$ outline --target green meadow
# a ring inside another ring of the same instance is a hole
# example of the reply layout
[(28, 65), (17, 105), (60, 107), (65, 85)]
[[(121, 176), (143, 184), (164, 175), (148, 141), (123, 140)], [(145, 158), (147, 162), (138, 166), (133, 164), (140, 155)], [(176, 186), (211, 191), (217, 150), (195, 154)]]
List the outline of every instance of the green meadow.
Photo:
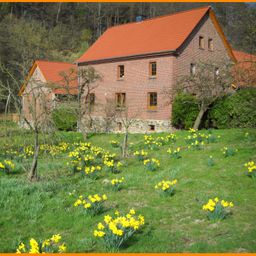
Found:
[[(10, 125), (5, 131), (4, 126), (1, 130), (0, 162), (12, 158), (16, 171), (8, 175), (1, 170), (0, 177), (0, 252), (15, 252), (17, 247), (20, 242), (28, 243), (31, 237), (39, 241), (50, 237), (54, 234), (61, 234), (63, 242), (67, 244), (67, 252), (106, 252), (103, 241), (92, 234), (98, 223), (108, 214), (113, 216), (116, 210), (126, 214), (132, 207), (139, 214), (143, 215), (145, 219), (145, 225), (126, 243), (120, 248), (120, 252), (256, 252), (256, 180), (244, 174), (247, 168), (243, 165), (249, 161), (256, 161), (256, 129), (245, 129), (211, 130), (217, 141), (204, 144), (201, 150), (188, 148), (185, 138), (189, 135), (189, 131), (174, 131), (177, 138), (175, 142), (171, 141), (153, 150), (148, 149), (144, 144), (144, 134), (129, 134), (130, 157), (123, 159), (119, 148), (115, 148), (110, 144), (110, 140), (122, 141), (124, 135), (118, 134), (93, 134), (85, 141), (116, 154), (118, 159), (123, 163), (120, 173), (112, 173), (102, 169), (97, 180), (88, 178), (81, 172), (73, 173), (69, 165), (67, 166), (69, 150), (56, 155), (46, 154), (41, 154), (38, 163), (39, 182), (28, 182), (26, 168), (32, 162), (32, 157), (20, 160), (8, 155), (7, 149), (17, 150), (24, 145), (34, 145), (31, 132)], [(74, 206), (75, 201), (79, 195), (87, 196), (95, 193), (107, 195), (108, 199), (104, 204), (104, 211), (97, 216), (88, 216), (83, 209)], [(210, 221), (202, 207), (211, 198), (216, 197), (233, 202), (234, 206), (226, 218), (217, 222)], [(66, 142), (71, 145), (75, 142), (83, 141), (82, 134), (73, 132), (59, 132), (52, 136), (40, 137), (41, 143), (53, 143)], [(133, 151), (143, 149), (148, 152), (148, 158), (155, 158), (160, 161), (160, 167), (155, 171), (150, 171), (146, 169), (142, 162), (133, 156)], [(154, 186), (162, 180), (172, 180), (177, 179), (174, 195), (168, 197), (159, 195)], [(125, 180), (121, 191), (113, 191), (111, 184), (112, 179), (121, 177)], [(181, 147), (180, 159), (172, 158), (167, 152), (168, 148), (175, 149)], [(235, 155), (225, 157), (221, 151), (225, 146), (235, 151)], [(211, 167), (208, 163), (210, 155), (215, 163)], [(168, 135), (164, 134), (151, 134), (154, 138)], [(202, 135), (210, 132), (202, 129)], [(76, 196), (69, 196), (74, 192)]]

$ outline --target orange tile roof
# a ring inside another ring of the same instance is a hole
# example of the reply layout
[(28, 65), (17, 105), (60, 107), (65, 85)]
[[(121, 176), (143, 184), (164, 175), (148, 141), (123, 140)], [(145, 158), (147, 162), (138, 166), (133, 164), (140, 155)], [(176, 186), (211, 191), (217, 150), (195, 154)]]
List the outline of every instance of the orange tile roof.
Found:
[(247, 87), (256, 86), (256, 55), (249, 54), (241, 51), (232, 50), (237, 61), (236, 65), (234, 67), (234, 76), (235, 80), (239, 87)]
[(162, 16), (137, 22), (130, 23), (116, 26), (107, 29), (99, 39), (76, 61), (79, 63), (99, 60), (112, 59), (114, 58), (148, 54), (153, 53), (158, 53), (166, 51), (174, 51), (178, 49), (187, 38), (199, 22), (211, 8), (210, 6), (203, 7), (168, 15)]
[[(66, 72), (68, 75), (68, 72), (72, 69), (76, 70), (76, 65), (68, 63), (60, 62), (56, 62), (41, 60), (37, 60), (35, 63), (37, 64), (47, 82), (51, 82), (56, 84), (60, 86), (64, 86), (65, 84), (61, 75), (61, 72)], [(70, 83), (70, 93), (73, 94), (77, 94), (77, 80), (75, 74), (73, 74), (72, 79)], [(57, 94), (66, 94), (67, 90), (61, 88), (57, 88), (53, 91)]]
[(241, 51), (233, 50), (234, 55), (236, 58), (238, 62), (252, 61), (256, 61), (256, 55), (249, 54)]
[[(68, 63), (62, 62), (56, 62), (41, 60), (36, 60), (31, 68), (28, 76), (25, 83), (23, 85), (20, 90), (19, 95), (21, 95), (25, 89), (26, 85), (30, 78), (33, 74), (36, 67), (38, 67), (46, 81), (46, 82), (53, 83), (57, 85), (53, 90), (55, 94), (66, 94), (68, 93), (73, 94), (77, 94), (78, 83), (76, 75), (76, 69), (76, 65)], [(71, 69), (74, 69), (75, 71), (72, 75), (69, 90), (65, 89), (64, 89), (65, 84), (67, 86), (64, 81), (63, 78), (60, 73), (64, 71), (67, 75)]]

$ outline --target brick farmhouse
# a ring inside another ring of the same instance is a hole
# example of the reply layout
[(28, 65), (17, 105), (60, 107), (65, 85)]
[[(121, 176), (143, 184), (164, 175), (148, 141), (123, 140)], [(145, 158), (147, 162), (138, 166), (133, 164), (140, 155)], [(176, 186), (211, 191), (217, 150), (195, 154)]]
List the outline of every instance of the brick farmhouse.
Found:
[[(29, 113), (27, 103), (29, 96), (31, 78), (37, 79), (47, 82), (51, 82), (64, 86), (59, 73), (75, 67), (78, 72), (91, 66), (103, 77), (97, 82), (97, 85), (91, 93), (90, 97), (94, 106), (91, 114), (97, 127), (101, 127), (105, 116), (104, 107), (110, 101), (114, 102), (117, 108), (126, 108), (128, 117), (135, 120), (130, 128), (130, 132), (167, 131), (171, 128), (172, 105), (163, 91), (171, 91), (179, 77), (196, 72), (196, 62), (201, 61), (235, 61), (242, 56), (239, 52), (233, 52), (219, 24), (211, 7), (207, 6), (173, 14), (116, 26), (109, 28), (74, 64), (42, 61), (36, 61), (33, 65), (26, 81), (22, 87), (19, 94), (23, 96), (23, 112), (25, 116)], [(63, 88), (49, 90), (49, 99), (54, 101), (58, 95), (68, 93)], [(123, 131), (122, 123), (118, 119), (110, 126), (110, 131)], [(69, 93), (76, 94), (81, 81), (77, 80), (72, 82)]]

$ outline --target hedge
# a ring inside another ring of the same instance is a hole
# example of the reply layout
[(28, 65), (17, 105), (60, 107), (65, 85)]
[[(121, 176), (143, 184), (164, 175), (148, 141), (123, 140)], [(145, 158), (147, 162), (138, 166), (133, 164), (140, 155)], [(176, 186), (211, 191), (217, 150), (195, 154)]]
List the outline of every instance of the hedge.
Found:
[(226, 96), (221, 99), (217, 100), (213, 105), (208, 112), (207, 118), (210, 125), (214, 128), (251, 128), (256, 127), (256, 88), (248, 88), (244, 89), (241, 89), (231, 95)]

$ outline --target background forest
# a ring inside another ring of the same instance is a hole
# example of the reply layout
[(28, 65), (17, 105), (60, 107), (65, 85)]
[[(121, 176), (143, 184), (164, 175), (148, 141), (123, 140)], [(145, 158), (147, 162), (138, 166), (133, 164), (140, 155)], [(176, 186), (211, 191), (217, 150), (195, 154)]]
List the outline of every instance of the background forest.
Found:
[[(207, 5), (210, 3), (96, 3), (62, 3), (0, 3), (0, 79), (2, 83), (8, 83), (17, 90), (19, 82), (21, 84), (29, 69), (35, 59), (45, 59), (53, 61), (61, 61), (74, 62), (108, 27), (120, 24), (135, 21), (136, 16), (140, 16), (144, 19)], [(256, 8), (255, 4), (240, 3), (211, 3), (213, 8), (223, 29), (233, 48), (251, 53), (256, 53)], [(0, 111), (4, 108), (5, 102), (1, 101), (1, 97), (4, 93), (0, 91)]]

